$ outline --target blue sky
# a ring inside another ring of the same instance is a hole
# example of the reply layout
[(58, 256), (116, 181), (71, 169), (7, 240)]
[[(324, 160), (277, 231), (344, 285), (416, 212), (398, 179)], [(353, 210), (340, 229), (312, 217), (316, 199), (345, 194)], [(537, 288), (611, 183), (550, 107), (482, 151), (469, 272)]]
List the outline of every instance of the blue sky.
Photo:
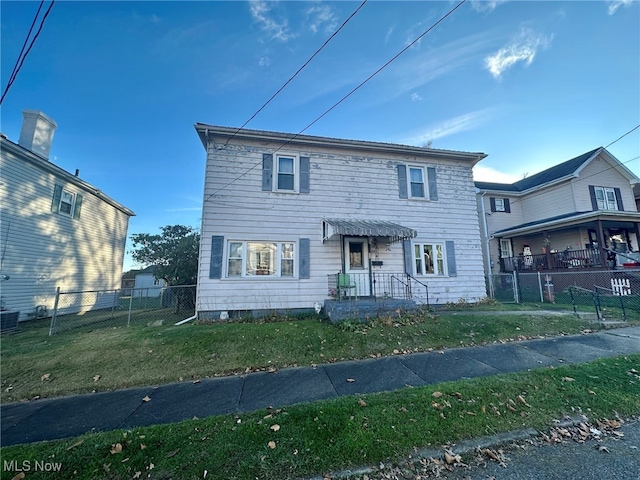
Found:
[[(58, 123), (50, 159), (70, 173), (80, 168), (80, 176), (135, 212), (128, 233), (159, 233), (159, 227), (171, 224), (200, 225), (205, 152), (192, 126), (197, 122), (236, 127), (243, 124), (309, 57), (361, 3), (347, 1), (231, 2), (98, 2), (58, 1), (2, 106), (1, 131), (17, 142), (24, 109), (40, 109)], [(305, 133), (343, 138), (422, 145), (431, 141), (434, 148), (484, 152), (489, 156), (476, 167), (475, 180), (514, 181), (617, 139), (640, 123), (640, 3), (636, 1), (575, 2), (467, 1), (431, 32)], [(401, 50), (453, 7), (457, 2), (395, 2), (370, 0), (348, 24), (248, 128), (297, 133)], [(1, 85), (3, 90), (40, 2), (1, 2)], [(640, 173), (640, 128), (608, 148), (639, 177)], [(133, 265), (127, 257), (125, 270)]]

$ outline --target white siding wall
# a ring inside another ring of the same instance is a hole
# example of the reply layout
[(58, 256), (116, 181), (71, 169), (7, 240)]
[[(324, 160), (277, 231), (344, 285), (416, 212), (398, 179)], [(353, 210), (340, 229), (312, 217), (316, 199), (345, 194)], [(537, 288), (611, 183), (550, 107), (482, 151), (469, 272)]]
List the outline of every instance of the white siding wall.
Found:
[(623, 176), (609, 163), (599, 157), (588, 164), (580, 173), (579, 177), (573, 181), (573, 188), (577, 207), (576, 211), (591, 211), (592, 207), (589, 190), (589, 185), (613, 188), (620, 188), (623, 205), (625, 211), (637, 211), (632, 187), (628, 180)]
[[(1, 282), (2, 293), (8, 308), (21, 311), (21, 320), (33, 315), (36, 305), (44, 305), (52, 311), (57, 286), (63, 291), (95, 290), (119, 288), (129, 216), (90, 193), (13, 155), (5, 149), (0, 159), (2, 178), (0, 185), (0, 197), (2, 201), (0, 246), (3, 253), (2, 274), (9, 275), (11, 280)], [(69, 192), (83, 196), (80, 219), (76, 219), (50, 211), (55, 184), (61, 185)]]
[(526, 195), (521, 198), (522, 210), (523, 217), (526, 222), (535, 221), (577, 211), (571, 182), (564, 182), (562, 184), (544, 188)]
[[(318, 147), (311, 151), (290, 146), (280, 152), (310, 157), (310, 193), (304, 194), (262, 192), (262, 154), (271, 152), (281, 145), (265, 144), (240, 147), (233, 145), (219, 149), (210, 146), (207, 160), (198, 289), (198, 311), (205, 311), (286, 308), (310, 308), (328, 298), (327, 276), (341, 270), (341, 247), (339, 237), (322, 243), (322, 218), (342, 218), (392, 221), (417, 230), (419, 234), (415, 241), (455, 241), (457, 277), (426, 277), (432, 302), (443, 303), (465, 299), (472, 301), (485, 297), (480, 237), (471, 168), (458, 162), (441, 163), (389, 155), (364, 155)], [(211, 235), (224, 235), (226, 249), (228, 240), (297, 241), (301, 238), (310, 238), (310, 279), (224, 278), (226, 266), (223, 260), (223, 278), (217, 281), (209, 278)], [(398, 163), (415, 163), (437, 167), (438, 201), (399, 199), (396, 167)], [(399, 273), (404, 271), (402, 243), (392, 244), (389, 250), (379, 241), (378, 259), (385, 263), (379, 271)]]
[[(500, 261), (499, 238), (490, 239), (495, 232), (523, 223), (522, 203), (520, 198), (501, 193), (496, 194), (488, 193), (483, 196), (479, 195), (479, 201), (483, 202), (487, 227), (487, 231), (489, 235), (490, 259), (492, 266), (490, 271), (498, 273), (500, 269)], [(510, 213), (502, 212), (491, 212), (490, 197), (498, 198), (509, 199)], [(483, 252), (486, 256), (486, 245)], [(516, 254), (515, 245), (514, 248), (514, 254)]]

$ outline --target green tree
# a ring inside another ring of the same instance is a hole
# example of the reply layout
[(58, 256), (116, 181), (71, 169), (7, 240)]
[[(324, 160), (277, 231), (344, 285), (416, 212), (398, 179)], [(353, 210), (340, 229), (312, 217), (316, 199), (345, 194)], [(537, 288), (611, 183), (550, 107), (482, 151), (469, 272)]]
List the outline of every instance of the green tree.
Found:
[(161, 227), (162, 233), (158, 235), (144, 234), (135, 234), (131, 236), (133, 246), (132, 259), (146, 266), (155, 265), (155, 277), (166, 281), (168, 285), (194, 285), (197, 281), (197, 273), (200, 235), (194, 228), (179, 225)]

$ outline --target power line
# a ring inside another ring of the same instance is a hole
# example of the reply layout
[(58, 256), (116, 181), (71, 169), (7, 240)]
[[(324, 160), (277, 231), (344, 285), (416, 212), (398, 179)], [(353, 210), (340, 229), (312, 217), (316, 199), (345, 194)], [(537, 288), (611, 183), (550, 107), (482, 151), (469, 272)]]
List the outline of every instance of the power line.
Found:
[(293, 81), (296, 77), (325, 47), (343, 28), (359, 11), (367, 2), (369, 0), (364, 0), (360, 5), (342, 24), (323, 44), (320, 48), (316, 50), (313, 54), (279, 89), (255, 112), (242, 126), (237, 129), (229, 139), (228, 138), (224, 145), (225, 147), (231, 139), (260, 113), (291, 81)]
[(604, 148), (608, 148), (610, 146), (614, 144), (637, 129), (640, 128), (640, 124), (639, 124), (632, 129), (621, 136), (609, 144), (604, 147)]
[(10, 88), (14, 82), (26, 59), (34, 44), (41, 32), (45, 22), (56, 0), (52, 0), (40, 23), (39, 27), (25, 52), (25, 48), (39, 14), (44, 3), (44, 0), (42, 0), (30, 29), (26, 38), (11, 75), (0, 100), (0, 105), (1, 105)]
[[(461, 1), (410, 43), (401, 50), (388, 61), (353, 89), (315, 119), (300, 131), (294, 135), (272, 152), (272, 155), (286, 146), (338, 106), (389, 65), (437, 26), (460, 7), (466, 0)], [(262, 162), (258, 162), (243, 173), (215, 191), (207, 196), (203, 203), (206, 203), (210, 198), (234, 183), (246, 175), (259, 166)]]

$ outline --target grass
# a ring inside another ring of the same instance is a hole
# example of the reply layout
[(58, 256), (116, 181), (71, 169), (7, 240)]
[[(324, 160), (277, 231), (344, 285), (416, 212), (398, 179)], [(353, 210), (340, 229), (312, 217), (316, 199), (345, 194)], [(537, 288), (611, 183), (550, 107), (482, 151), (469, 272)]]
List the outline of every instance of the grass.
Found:
[(273, 369), (430, 350), (552, 335), (578, 333), (587, 328), (594, 328), (592, 324), (569, 315), (548, 317), (522, 314), (478, 315), (444, 311), (437, 315), (426, 313), (409, 315), (405, 313), (374, 320), (367, 324), (346, 321), (341, 327), (325, 323), (314, 317), (268, 323), (230, 323), (147, 326), (136, 325), (75, 331), (48, 337), (48, 321), (21, 325), (19, 333), (3, 337), (1, 346), (2, 384), (1, 399), (3, 403), (31, 399), (160, 384), (251, 371)]
[[(24, 461), (59, 462), (62, 469), (59, 476), (66, 478), (88, 479), (173, 478), (190, 479), (205, 478), (226, 479), (276, 479), (299, 478), (356, 466), (374, 464), (407, 455), (416, 448), (441, 445), (465, 439), (526, 427), (545, 429), (555, 420), (565, 415), (585, 414), (591, 419), (628, 417), (640, 414), (640, 376), (637, 371), (640, 355), (601, 360), (587, 364), (534, 370), (529, 372), (445, 383), (433, 386), (403, 389), (394, 392), (348, 397), (235, 416), (227, 415), (166, 425), (90, 434), (67, 440), (8, 447), (1, 449), (3, 462), (15, 461), (18, 466)], [(31, 471), (27, 478), (51, 478), (51, 473)], [(4, 468), (1, 479), (11, 479), (15, 473)]]

